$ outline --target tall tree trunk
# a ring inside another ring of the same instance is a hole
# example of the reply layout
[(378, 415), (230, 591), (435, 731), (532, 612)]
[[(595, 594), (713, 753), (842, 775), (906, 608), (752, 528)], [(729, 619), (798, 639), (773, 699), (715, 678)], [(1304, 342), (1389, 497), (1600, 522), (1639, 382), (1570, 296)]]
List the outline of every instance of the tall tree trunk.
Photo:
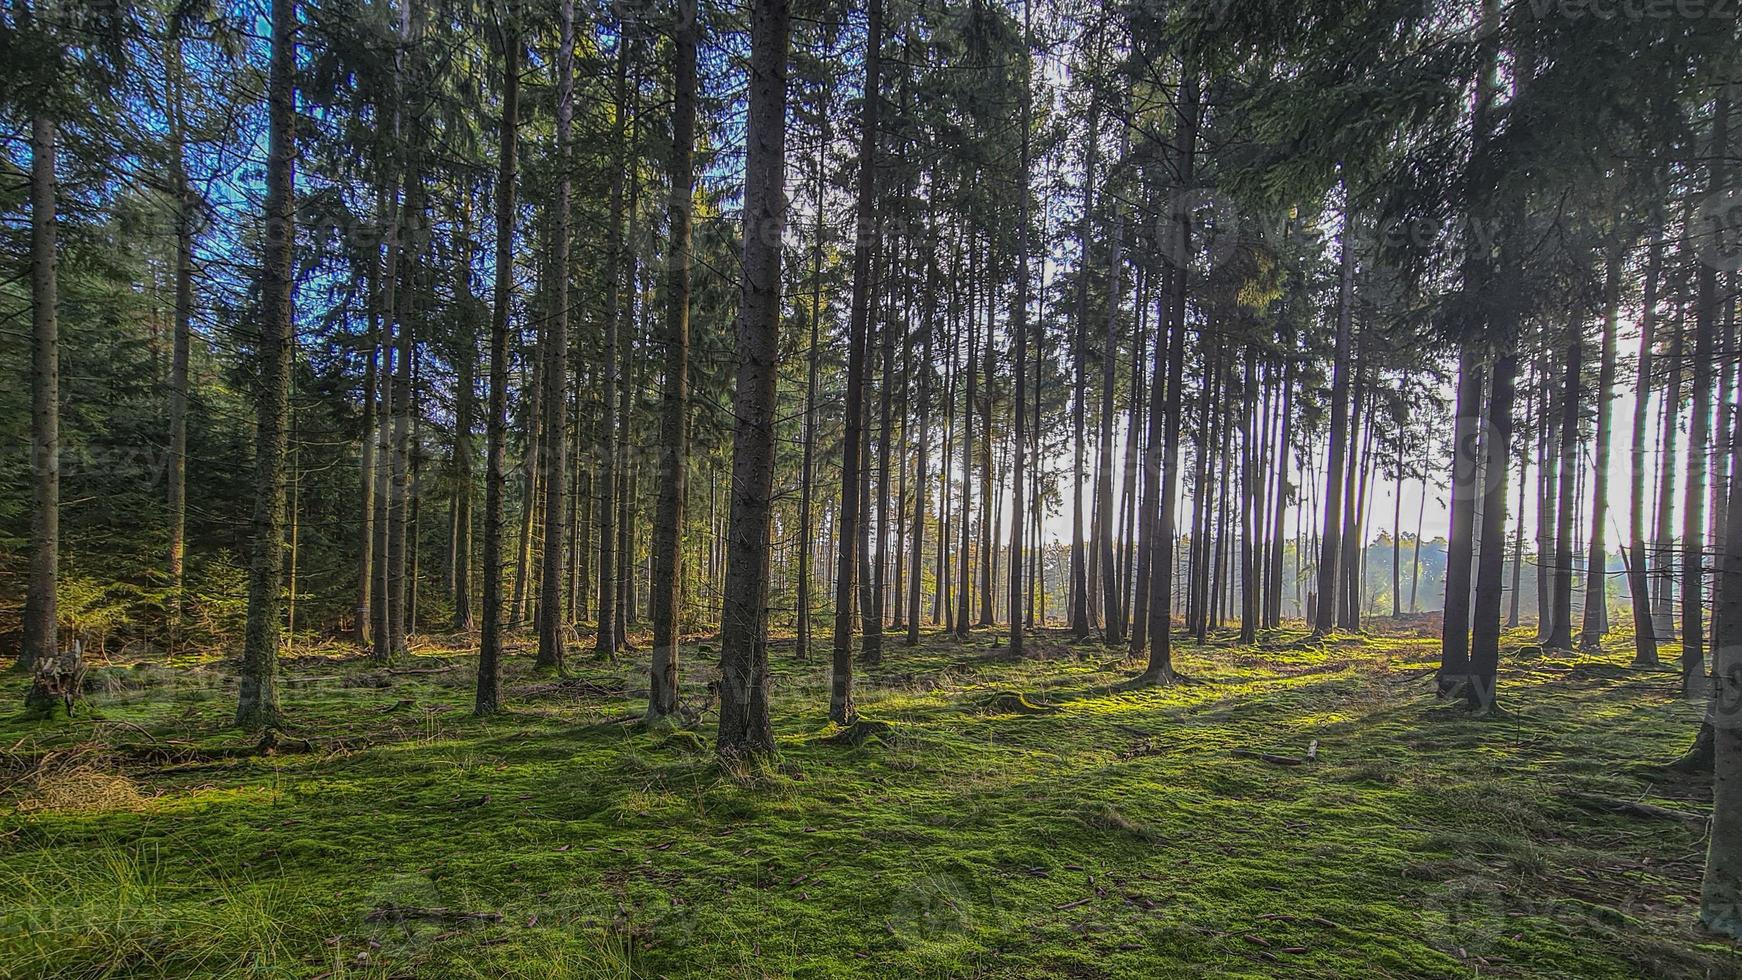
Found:
[(1607, 556), (1605, 538), (1608, 503), (1608, 475), (1612, 442), (1611, 402), (1615, 382), (1617, 337), (1623, 250), (1618, 242), (1611, 247), (1606, 264), (1604, 294), (1604, 321), (1602, 329), (1594, 460), (1591, 470), (1592, 496), (1585, 607), (1579, 644), (1583, 651), (1599, 650), (1607, 625)]
[(1468, 673), (1471, 584), (1473, 576), (1476, 512), (1479, 506), (1482, 436), (1479, 427), (1484, 378), (1481, 356), (1473, 342), (1465, 342), (1460, 351), (1453, 439), (1452, 507), (1444, 586), (1441, 661), (1438, 673), (1439, 695), (1447, 696)]
[(861, 517), (859, 505), (859, 471), (863, 430), (863, 381), (869, 313), (871, 258), (880, 238), (875, 194), (882, 21), (882, 0), (870, 0), (868, 8), (862, 129), (859, 151), (858, 197), (849, 333), (848, 377), (842, 455), (841, 500), (838, 522), (839, 538), (829, 717), (839, 725), (854, 721), (857, 712), (852, 697), (852, 600)]
[(1340, 241), (1340, 279), (1333, 367), (1329, 439), (1323, 532), (1317, 583), (1317, 601), (1314, 635), (1321, 636), (1329, 632), (1335, 620), (1338, 592), (1345, 458), (1348, 454), (1350, 385), (1350, 348), (1354, 274), (1354, 211), (1352, 203), (1345, 203)]
[(1350, 457), (1344, 478), (1343, 499), (1342, 556), (1339, 567), (1337, 615), (1339, 628), (1358, 631), (1363, 579), (1363, 565), (1366, 551), (1362, 523), (1365, 507), (1368, 444), (1364, 444), (1364, 410), (1368, 401), (1368, 390), (1365, 381), (1365, 330), (1356, 341), (1357, 349), (1349, 425)]
[[(186, 171), (185, 72), (180, 31), (168, 40), (165, 52), (171, 101), (168, 117), (171, 128), (171, 182), (175, 199), (175, 291), (169, 401), (169, 456), (167, 469), (169, 524), (167, 583), (170, 591), (169, 642), (172, 653), (178, 641), (182, 611), (186, 520), (187, 416), (194, 266), (193, 245), (196, 198)], [(373, 416), (374, 355), (372, 351), (368, 371), (364, 426), (366, 433)], [(367, 592), (362, 595), (357, 624), (358, 642), (367, 645)], [(365, 524), (363, 538), (361, 583), (367, 588), (369, 530)], [(367, 521), (371, 505), (366, 496), (361, 509)], [(371, 490), (369, 473), (363, 474), (365, 495)]]
[(784, 176), (787, 60), (790, 20), (787, 0), (753, 0), (745, 195), (745, 225), (741, 304), (737, 335), (740, 363), (734, 407), (733, 488), (721, 637), (721, 710), (717, 749), (727, 759), (772, 754), (774, 747), (768, 700), (767, 623), (770, 515), (775, 463), (774, 433), (780, 308), (780, 252), (785, 223)]
[(1101, 110), (1100, 86), (1091, 82), (1090, 103), (1087, 125), (1083, 187), (1084, 201), (1078, 236), (1081, 253), (1079, 261), (1073, 349), (1074, 390), (1073, 403), (1072, 535), (1070, 569), (1070, 616), (1073, 640), (1087, 640), (1090, 634), (1089, 609), (1089, 578), (1083, 533), (1085, 515), (1083, 487), (1087, 481), (1085, 436), (1087, 405), (1087, 345), (1093, 217), (1099, 146), (1099, 129)]
[(890, 460), (892, 445), (892, 414), (893, 392), (896, 382), (894, 370), (894, 338), (891, 333), (898, 325), (896, 319), (885, 310), (878, 327), (881, 376), (878, 394), (879, 432), (877, 439), (877, 453), (876, 540), (872, 614), (863, 644), (867, 662), (876, 664), (880, 659), (887, 606), (887, 552), (889, 544)]
[(1579, 398), (1583, 348), (1583, 324), (1577, 321), (1571, 325), (1562, 398), (1558, 470), (1557, 533), (1553, 604), (1553, 625), (1547, 644), (1551, 648), (1564, 650), (1572, 648), (1572, 611), (1574, 510), (1577, 500), (1575, 475), (1578, 467), (1578, 431), (1580, 416)]
[[(1162, 415), (1162, 453), (1159, 511), (1160, 526), (1156, 533), (1150, 588), (1148, 637), (1149, 649), (1148, 663), (1140, 679), (1152, 683), (1172, 683), (1176, 678), (1171, 659), (1172, 570), (1175, 545), (1176, 501), (1187, 285), (1191, 252), (1191, 213), (1177, 203), (1171, 216), (1172, 242), (1165, 252), (1169, 266), (1169, 303), (1166, 346), (1165, 404)], [(1200, 84), (1196, 58), (1188, 48), (1184, 58), (1176, 116), (1175, 151), (1180, 186), (1189, 189), (1195, 185), (1195, 147), (1198, 131)], [(1156, 373), (1164, 371), (1160, 355), (1164, 345), (1158, 334)], [(1155, 428), (1152, 414), (1152, 439)]]
[[(389, 475), (387, 559), (387, 621), (389, 658), (398, 657), (407, 652), (408, 558), (414, 546), (409, 534), (410, 502), (410, 419), (413, 409), (412, 377), (416, 352), (415, 323), (420, 244), (411, 233), (398, 235), (400, 281), (395, 318), (397, 322), (395, 364), (396, 375), (392, 397), (392, 445)], [(424, 187), (420, 173), (420, 145), (423, 131), (417, 111), (408, 112), (411, 125), (405, 153), (403, 218), (408, 230), (423, 226)], [(421, 19), (414, 4), (401, 10), (400, 35), (407, 52), (417, 49)], [(410, 84), (404, 80), (404, 66), (395, 69), (401, 80), (401, 99), (409, 99)]]
[(620, 19), (614, 86), (615, 122), (612, 149), (612, 172), (608, 205), (610, 214), (607, 235), (604, 335), (597, 472), (598, 485), (597, 522), (599, 530), (596, 656), (609, 659), (622, 644), (622, 633), (616, 628), (617, 616), (618, 563), (616, 522), (619, 490), (618, 398), (628, 390), (621, 382), (620, 334), (628, 311), (633, 310), (633, 296), (623, 289), (620, 266), (623, 252), (624, 198), (628, 117), (630, 112), (628, 89), (629, 64), (635, 58), (636, 42), (627, 36), (627, 25)]
[(1165, 366), (1168, 344), (1168, 310), (1171, 297), (1171, 269), (1163, 267), (1158, 260), (1150, 275), (1160, 280), (1155, 289), (1156, 305), (1155, 315), (1156, 331), (1155, 353), (1148, 380), (1149, 388), (1145, 417), (1141, 421), (1135, 412), (1130, 420), (1133, 427), (1144, 425), (1141, 467), (1142, 473), (1140, 497), (1136, 520), (1138, 535), (1134, 589), (1134, 604), (1129, 654), (1134, 659), (1147, 652), (1149, 641), (1151, 583), (1154, 576), (1172, 574), (1170, 569), (1157, 564), (1160, 505), (1161, 460), (1166, 399), (1166, 375)]
[[(1290, 499), (1295, 495), (1295, 489), (1289, 482), (1290, 443), (1289, 439), (1293, 414), (1293, 398), (1297, 365), (1294, 353), (1294, 339), (1289, 338), (1289, 349), (1283, 375), (1283, 388), (1279, 424), (1279, 446), (1277, 454), (1278, 478), (1273, 512), (1271, 568), (1267, 623), (1274, 627), (1280, 625), (1282, 613), (1282, 591), (1284, 539), (1284, 524)], [(1301, 556), (1297, 545), (1296, 556), (1298, 586), (1298, 565)]]
[(524, 624), (528, 609), (527, 597), (532, 571), (532, 544), (538, 509), (539, 446), (542, 432), (544, 373), (538, 366), (542, 364), (540, 348), (535, 346), (522, 363), (527, 366), (529, 396), (525, 415), (525, 451), (520, 463), (521, 495), (514, 581), (509, 620), (510, 624), (517, 627)]
[(1258, 379), (1255, 349), (1250, 345), (1246, 345), (1244, 389), (1247, 403), (1240, 407), (1240, 464), (1241, 468), (1240, 529), (1240, 584), (1241, 602), (1239, 643), (1246, 644), (1256, 643), (1258, 589), (1256, 585), (1255, 546), (1257, 493), (1254, 486), (1256, 449), (1253, 444), (1253, 416), (1258, 400), (1255, 396)]
[[(1733, 938), (1742, 936), (1742, 729), (1735, 714), (1742, 702), (1742, 496), (1733, 485), (1728, 496), (1724, 538), (1718, 550), (1717, 588), (1714, 614), (1712, 720), (1713, 767), (1713, 812), (1701, 896), (1700, 918), (1705, 927)], [(1734, 440), (1730, 446), (1729, 465), (1733, 472), (1742, 473), (1742, 440)]]
[(1559, 406), (1546, 344), (1534, 363), (1537, 379), (1540, 422), (1537, 427), (1538, 493), (1536, 532), (1538, 554), (1537, 571), (1537, 602), (1538, 610), (1537, 645), (1546, 645), (1553, 628), (1553, 575), (1556, 562), (1555, 511), (1558, 504), (1558, 449), (1556, 442)]
[[(918, 429), (915, 469), (915, 501), (912, 521), (911, 550), (911, 575), (907, 585), (909, 610), (906, 645), (912, 647), (919, 643), (921, 574), (926, 508), (926, 486), (932, 400), (934, 335), (938, 290), (937, 240), (935, 215), (929, 215), (927, 224), (928, 244), (921, 316), (922, 350), (920, 361), (920, 387), (918, 397)], [(947, 473), (947, 452), (942, 469)], [(1012, 640), (1019, 652), (1021, 642)], [(940, 532), (940, 554), (942, 549)]]
[(486, 423), (486, 466), (481, 638), (474, 712), (482, 717), (500, 709), (501, 687), (500, 660), (502, 649), (502, 536), (507, 408), (509, 314), (513, 288), (514, 222), (516, 212), (518, 75), (521, 46), (518, 21), (518, 3), (510, 2), (503, 27), (504, 73), (495, 210), (496, 232), (490, 348), (488, 412)]
[[(817, 394), (820, 353), (822, 305), (822, 271), (825, 225), (824, 203), (826, 195), (824, 158), (828, 142), (827, 107), (826, 101), (818, 113), (820, 132), (813, 174), (815, 205), (812, 249), (809, 319), (809, 338), (801, 480), (795, 657), (801, 660), (808, 659), (811, 625), (812, 588), (813, 506), (817, 428)], [(780, 16), (788, 17), (783, 2)]]
[[(1714, 376), (1714, 348), (1721, 308), (1717, 290), (1716, 264), (1706, 260), (1698, 266), (1692, 380), (1692, 401), (1686, 453), (1688, 478), (1685, 498), (1681, 572), (1682, 694), (1689, 697), (1701, 688), (1705, 664), (1705, 631), (1703, 611), (1707, 477)], [(1722, 95), (1715, 101), (1708, 169), (1708, 194), (1715, 198), (1724, 191), (1726, 155), (1729, 151), (1728, 128), (1730, 100)], [(1720, 233), (1715, 223), (1709, 234), (1715, 237)]]
[(670, 165), (669, 232), (666, 285), (665, 356), (658, 458), (659, 498), (654, 522), (651, 610), (653, 645), (647, 720), (653, 721), (676, 712), (678, 702), (680, 603), (679, 583), (688, 459), (688, 365), (692, 227), (694, 184), (694, 147), (698, 29), (696, 0), (680, 0), (674, 42), (674, 96), (672, 125), (673, 145)]
[(1118, 316), (1120, 304), (1124, 222), (1122, 213), (1115, 213), (1109, 248), (1107, 306), (1102, 354), (1103, 370), (1096, 478), (1097, 537), (1099, 542), (1104, 643), (1109, 646), (1122, 646), (1125, 642), (1117, 563), (1114, 552), (1112, 488), (1114, 397), (1118, 356)]
[(980, 373), (984, 380), (978, 405), (980, 430), (979, 446), (980, 492), (979, 502), (978, 553), (979, 610), (976, 625), (987, 627), (994, 625), (994, 544), (998, 537), (994, 504), (1001, 493), (994, 483), (992, 464), (994, 447), (992, 420), (995, 397), (995, 370), (992, 337), (999, 262), (995, 259), (986, 263), (988, 275), (985, 290), (986, 324), (981, 337), (981, 364)]
[[(967, 346), (964, 364), (966, 378), (963, 402), (963, 423), (961, 429), (961, 488), (959, 513), (958, 595), (954, 633), (961, 638), (967, 638), (970, 628), (972, 589), (971, 567), (973, 532), (971, 513), (973, 487), (975, 410), (979, 364), (976, 358), (979, 326), (975, 288), (979, 278), (970, 271), (966, 318)], [(975, 269), (978, 252), (972, 239), (970, 245), (970, 270)], [(982, 494), (990, 491), (982, 487)]]
[[(467, 329), (459, 344), (454, 445), (455, 470), (453, 567), (453, 631), (464, 633), (473, 629), (472, 600), (473, 469), (474, 461), (473, 437), (476, 400), (476, 335)], [(458, 270), (463, 286), (463, 309), (469, 313), (473, 307), (470, 290), (469, 267)]]
[[(261, 277), (254, 502), (248, 580), (248, 597), (236, 725), (252, 731), (281, 724), (276, 681), (280, 628), (287, 431), (293, 329), (295, 217), (295, 0), (271, 0), (271, 61), (268, 76), (268, 151), (266, 181), (264, 254)], [(53, 124), (41, 119), (35, 128), (37, 150), (48, 149), (33, 190), (35, 205), (49, 204), (46, 217), (52, 216), (52, 180)], [(52, 264), (38, 263), (39, 298), (53, 297)], [(38, 448), (55, 447), (53, 414), (46, 413), (48, 426), (38, 425)], [(52, 230), (38, 229), (34, 242), (40, 257), (53, 247)], [(38, 476), (39, 504), (46, 488), (50, 505), (57, 490), (52, 469), (47, 480)], [(45, 575), (52, 586), (54, 567), (51, 559), (43, 570), (33, 567), (33, 584)], [(31, 633), (37, 652), (44, 650), (40, 624)], [(46, 313), (48, 340), (54, 340), (53, 313)], [(40, 331), (46, 314), (39, 307), (36, 314)], [(46, 639), (53, 644), (52, 619)], [(38, 374), (44, 357), (38, 350)], [(40, 599), (32, 611), (41, 614)]]
[(561, 0), (559, 7), (559, 48), (556, 67), (556, 133), (558, 177), (556, 191), (553, 243), (554, 301), (543, 346), (545, 381), (544, 430), (541, 455), (545, 515), (540, 586), (536, 666), (559, 669), (564, 663), (566, 630), (563, 579), (565, 564), (564, 542), (568, 468), (565, 417), (568, 407), (567, 368), (569, 355), (568, 312), (570, 303), (571, 141), (573, 111), (574, 0)]
[(1653, 233), (1646, 268), (1640, 327), (1641, 334), (1635, 388), (1635, 414), (1632, 428), (1628, 579), (1635, 638), (1634, 666), (1654, 667), (1659, 663), (1655, 625), (1652, 615), (1644, 530), (1649, 499), (1646, 490), (1646, 444), (1653, 371), (1657, 299), (1662, 265), (1663, 234), (1660, 226)]
[(1660, 641), (1673, 641), (1675, 637), (1675, 619), (1674, 615), (1676, 542), (1673, 527), (1678, 427), (1683, 391), (1686, 331), (1682, 313), (1678, 307), (1672, 326), (1672, 336), (1668, 354), (1669, 370), (1662, 407), (1662, 434), (1659, 446), (1659, 479), (1657, 503), (1657, 517), (1654, 528), (1652, 569), (1654, 580), (1653, 608), (1654, 634)]
[(391, 481), (392, 419), (391, 405), (395, 383), (396, 348), (393, 341), (397, 307), (400, 224), (399, 191), (390, 177), (386, 182), (386, 224), (380, 265), (381, 285), (377, 318), (381, 328), (377, 340), (382, 363), (378, 377), (377, 406), (374, 432), (365, 436), (372, 439), (374, 463), (371, 630), (373, 634), (371, 657), (377, 661), (386, 661), (392, 658), (392, 638), (389, 626), (390, 600), (388, 551), (389, 544)]
[[(1514, 421), (1515, 380), (1517, 372), (1516, 327), (1509, 309), (1497, 312), (1502, 322), (1489, 324), (1496, 346), (1482, 455), (1485, 463), (1478, 566), (1470, 638), (1469, 665), (1464, 697), (1473, 712), (1488, 713), (1495, 707), (1504, 577), (1508, 458)], [(1502, 265), (1509, 269), (1517, 268), (1518, 262), (1503, 260)]]
[[(59, 504), (59, 346), (57, 304), (57, 188), (55, 172), (58, 124), (41, 111), (32, 118), (31, 209), (32, 395), (31, 426), (32, 500), (31, 549), (20, 665), (27, 670), (55, 661), (59, 654), (57, 590), (58, 586)], [(33, 683), (26, 705), (38, 711), (52, 710), (54, 700)]]

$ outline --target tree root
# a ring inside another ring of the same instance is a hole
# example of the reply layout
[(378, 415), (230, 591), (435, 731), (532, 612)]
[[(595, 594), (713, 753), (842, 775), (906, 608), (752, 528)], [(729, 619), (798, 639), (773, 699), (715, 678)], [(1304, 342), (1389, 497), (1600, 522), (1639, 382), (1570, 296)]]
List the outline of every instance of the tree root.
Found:
[(821, 739), (824, 744), (840, 746), (860, 747), (873, 738), (881, 739), (891, 734), (895, 728), (888, 723), (860, 718), (836, 732)]
[(983, 713), (994, 714), (1042, 715), (1055, 713), (1060, 710), (1056, 705), (1032, 702), (1024, 695), (1015, 691), (1000, 691), (980, 701), (979, 708)]

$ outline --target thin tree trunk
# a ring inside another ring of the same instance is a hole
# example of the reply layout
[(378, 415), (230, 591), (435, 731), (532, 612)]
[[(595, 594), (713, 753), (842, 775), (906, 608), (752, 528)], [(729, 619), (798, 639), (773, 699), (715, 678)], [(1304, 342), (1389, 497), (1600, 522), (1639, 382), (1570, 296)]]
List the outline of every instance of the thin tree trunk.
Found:
[[(235, 725), (253, 731), (281, 724), (276, 678), (280, 629), (287, 431), (293, 329), (295, 216), (295, 0), (271, 0), (271, 61), (268, 76), (268, 150), (266, 182), (264, 253), (260, 285), (261, 316), (257, 352), (259, 367), (253, 512), (249, 562), (247, 614)], [(34, 223), (36, 321), (38, 377), (54, 348), (53, 210), (52, 183), (54, 131), (49, 120), (39, 116), (33, 133), (40, 160), (33, 161), (33, 206), (42, 210)], [(47, 632), (38, 620), (27, 633), (27, 649), (53, 656), (53, 591), (45, 604), (40, 597), (31, 608), (36, 617), (49, 613)], [(37, 517), (38, 558), (33, 563), (32, 585), (54, 584), (53, 538), (42, 535), (44, 518)], [(53, 410), (42, 410), (43, 392), (39, 388), (36, 445), (52, 461), (57, 437)], [(52, 466), (38, 476), (38, 505), (51, 515), (58, 491)], [(44, 388), (52, 396), (56, 379), (51, 365)], [(47, 547), (51, 559), (43, 562), (40, 549)], [(57, 530), (50, 517), (47, 531)]]
[(1330, 424), (1322, 547), (1318, 572), (1316, 620), (1313, 635), (1322, 636), (1330, 631), (1335, 619), (1341, 539), (1342, 498), (1349, 423), (1350, 351), (1353, 283), (1355, 272), (1353, 221), (1353, 205), (1345, 203), (1340, 240), (1340, 279), (1333, 367)]
[(1114, 390), (1116, 386), (1119, 299), (1122, 287), (1124, 217), (1115, 208), (1108, 263), (1109, 270), (1108, 297), (1102, 355), (1103, 369), (1097, 467), (1095, 484), (1103, 624), (1103, 642), (1109, 646), (1122, 646), (1125, 642), (1118, 568), (1114, 552), (1112, 475), (1113, 449)]
[[(1688, 476), (1684, 510), (1681, 575), (1682, 695), (1691, 696), (1700, 686), (1705, 667), (1705, 633), (1703, 607), (1708, 459), (1713, 393), (1714, 350), (1720, 312), (1715, 263), (1707, 260), (1698, 267), (1692, 381), (1692, 402), (1686, 454)], [(1714, 197), (1723, 192), (1725, 175), (1724, 161), (1729, 149), (1728, 132), (1729, 98), (1716, 99), (1708, 169), (1708, 194)]]
[(1598, 651), (1606, 631), (1607, 575), (1607, 556), (1605, 538), (1608, 504), (1608, 480), (1612, 435), (1611, 407), (1616, 371), (1616, 353), (1622, 267), (1622, 249), (1618, 243), (1611, 247), (1605, 270), (1604, 313), (1599, 370), (1595, 455), (1591, 470), (1592, 491), (1585, 606), (1579, 646), (1584, 651)]
[(569, 353), (568, 310), (570, 304), (571, 142), (574, 94), (574, 0), (561, 0), (559, 7), (559, 47), (556, 66), (556, 149), (558, 177), (556, 190), (553, 253), (555, 287), (553, 309), (548, 321), (543, 345), (545, 381), (544, 428), (541, 455), (545, 515), (540, 583), (536, 667), (559, 668), (564, 664), (566, 629), (563, 578), (565, 567), (564, 543), (568, 469), (565, 415), (569, 406), (567, 375)]
[[(1172, 243), (1165, 253), (1169, 264), (1169, 304), (1166, 347), (1166, 372), (1159, 519), (1150, 585), (1148, 640), (1150, 657), (1142, 678), (1148, 682), (1171, 683), (1175, 678), (1171, 657), (1172, 566), (1175, 547), (1176, 499), (1187, 286), (1190, 263), (1191, 213), (1185, 207), (1176, 207), (1172, 216)], [(1200, 86), (1196, 58), (1189, 49), (1185, 54), (1176, 117), (1175, 149), (1178, 175), (1182, 186), (1193, 186)], [(1160, 375), (1162, 344), (1158, 333), (1156, 373)]]
[[(31, 424), (32, 501), (31, 550), (20, 663), (28, 671), (59, 657), (58, 608), (57, 603), (60, 487), (59, 482), (59, 345), (57, 263), (57, 188), (56, 177), (57, 123), (44, 112), (32, 118), (31, 209), (32, 395)], [(266, 695), (271, 696), (271, 667), (276, 655), (276, 617), (274, 608), (269, 637), (274, 645), (263, 660)], [(32, 683), (26, 706), (44, 712), (52, 710), (54, 700)], [(284, 318), (265, 323), (263, 331), (279, 325)], [(274, 293), (269, 302), (282, 301), (283, 291)], [(274, 147), (283, 134), (273, 129)], [(289, 159), (273, 158), (274, 164), (287, 164)], [(274, 115), (273, 123), (286, 122)], [(283, 189), (276, 182), (269, 189)]]
[[(1712, 704), (1719, 714), (1714, 715), (1712, 729), (1713, 761), (1713, 811), (1701, 896), (1700, 920), (1707, 928), (1733, 938), (1742, 937), (1742, 726), (1737, 725), (1736, 706), (1742, 703), (1742, 494), (1732, 489), (1728, 497), (1724, 538), (1717, 552), (1719, 560), (1714, 620)], [(1742, 439), (1730, 446), (1729, 465), (1733, 472), (1742, 473)]]
[(1652, 614), (1644, 531), (1648, 501), (1646, 490), (1646, 445), (1653, 370), (1657, 299), (1662, 265), (1663, 234), (1660, 226), (1653, 233), (1646, 269), (1640, 328), (1641, 334), (1635, 389), (1635, 413), (1632, 429), (1628, 580), (1635, 635), (1634, 666), (1655, 667), (1658, 663), (1656, 627)]
[[(172, 148), (171, 181), (175, 198), (175, 300), (169, 396), (169, 456), (167, 469), (169, 524), (167, 583), (170, 591), (169, 642), (173, 653), (178, 640), (182, 612), (186, 522), (187, 415), (194, 265), (193, 246), (196, 197), (189, 182), (186, 167), (185, 72), (180, 31), (167, 41), (166, 52), (171, 100), (169, 115)], [(361, 581), (364, 591), (360, 599), (356, 634), (360, 643), (367, 644), (369, 518), (372, 504), (366, 496), (371, 489), (372, 474), (363, 473), (365, 499), (361, 502), (364, 518)], [(371, 351), (366, 381), (364, 429), (367, 433), (373, 417), (374, 355)]]
[(829, 718), (837, 724), (849, 724), (857, 713), (852, 696), (852, 599), (861, 516), (859, 506), (859, 472), (863, 424), (863, 381), (869, 313), (871, 258), (880, 238), (875, 194), (882, 21), (882, 0), (870, 0), (868, 9), (862, 130), (859, 151), (858, 196), (849, 334), (848, 378), (842, 456), (841, 501), (838, 522), (839, 538)]
[(1556, 558), (1554, 565), (1553, 626), (1547, 644), (1551, 648), (1564, 650), (1572, 647), (1572, 613), (1574, 508), (1577, 500), (1575, 475), (1578, 467), (1578, 434), (1583, 344), (1583, 325), (1576, 321), (1571, 325), (1562, 398), (1558, 486)]
[(1654, 634), (1659, 641), (1673, 641), (1675, 637), (1675, 573), (1676, 541), (1673, 529), (1678, 422), (1683, 394), (1685, 331), (1682, 313), (1678, 308), (1674, 321), (1669, 355), (1670, 367), (1662, 408), (1662, 435), (1659, 447), (1659, 477), (1656, 524), (1653, 544), (1655, 553), (1652, 564), (1655, 581), (1653, 616), (1655, 625)]
[(505, 474), (506, 402), (509, 319), (513, 285), (514, 221), (516, 211), (518, 78), (521, 43), (517, 21), (518, 3), (510, 3), (503, 28), (504, 58), (503, 106), (499, 138), (499, 156), (495, 208), (496, 234), (490, 350), (488, 408), (486, 424), (486, 470), (481, 639), (474, 712), (482, 717), (500, 709), (501, 688), (500, 659), (502, 651), (502, 533)]
[[(814, 169), (815, 220), (813, 232), (809, 325), (809, 341), (804, 426), (799, 527), (799, 555), (797, 589), (797, 624), (794, 656), (800, 660), (807, 660), (811, 629), (813, 520), (814, 459), (817, 434), (817, 393), (820, 352), (820, 330), (822, 311), (822, 268), (824, 245), (824, 202), (826, 194), (824, 158), (829, 140), (826, 101), (818, 113), (820, 131)], [(781, 17), (787, 16), (782, 2)]]
[[(911, 552), (911, 576), (907, 585), (909, 610), (906, 645), (912, 647), (919, 643), (921, 575), (926, 507), (926, 486), (932, 400), (934, 332), (938, 293), (937, 240), (935, 216), (928, 216), (928, 242), (924, 289), (922, 300), (922, 352), (920, 360), (920, 386), (918, 398), (918, 429), (915, 470), (915, 502), (912, 521)], [(947, 473), (947, 450), (943, 470)]]
[(628, 117), (630, 113), (628, 79), (630, 62), (635, 58), (636, 42), (627, 36), (627, 25), (619, 18), (619, 34), (614, 83), (615, 123), (612, 148), (612, 171), (608, 206), (610, 214), (606, 245), (604, 335), (597, 472), (598, 575), (595, 655), (609, 660), (622, 645), (623, 635), (617, 628), (617, 594), (618, 586), (617, 517), (619, 485), (618, 399), (628, 391), (621, 381), (620, 333), (628, 311), (633, 309), (632, 290), (623, 290), (620, 267), (623, 251), (624, 197)]
[(672, 149), (668, 217), (664, 383), (662, 390), (658, 468), (659, 496), (653, 528), (651, 598), (653, 644), (647, 721), (654, 721), (676, 712), (678, 702), (680, 605), (679, 583), (688, 459), (688, 358), (696, 105), (698, 24), (696, 0), (680, 0), (674, 37)]

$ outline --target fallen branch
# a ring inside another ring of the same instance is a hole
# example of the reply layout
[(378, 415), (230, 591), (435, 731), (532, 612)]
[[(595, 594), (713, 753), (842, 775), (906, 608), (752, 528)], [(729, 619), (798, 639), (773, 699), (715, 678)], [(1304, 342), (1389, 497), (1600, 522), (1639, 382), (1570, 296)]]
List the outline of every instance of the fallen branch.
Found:
[(1710, 817), (1706, 814), (1664, 807), (1638, 801), (1585, 793), (1568, 793), (1568, 797), (1577, 804), (1587, 809), (1652, 819), (1674, 820), (1703, 825)]
[(1297, 766), (1316, 761), (1316, 756), (1318, 748), (1318, 740), (1314, 739), (1310, 744), (1304, 757), (1285, 756), (1262, 752), (1250, 749), (1238, 748), (1231, 751), (1233, 755), (1245, 758), (1252, 758), (1272, 764), (1284, 766)]
[(410, 920), (420, 920), (450, 922), (476, 921), (487, 922), (502, 922), (503, 914), (496, 912), (481, 912), (454, 910), (442, 907), (418, 907), (389, 905), (376, 908), (365, 915), (366, 920), (372, 922), (398, 922)]

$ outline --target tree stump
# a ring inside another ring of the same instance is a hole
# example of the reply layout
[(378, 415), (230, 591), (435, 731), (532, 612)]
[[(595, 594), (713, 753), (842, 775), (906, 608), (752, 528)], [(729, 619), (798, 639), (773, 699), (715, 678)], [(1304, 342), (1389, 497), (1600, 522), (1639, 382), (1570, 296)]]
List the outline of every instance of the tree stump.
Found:
[(74, 703), (82, 692), (85, 671), (80, 644), (76, 640), (71, 650), (38, 662), (33, 675), (31, 686), (26, 695), (26, 708), (51, 713), (56, 703), (63, 705), (68, 715), (72, 714)]

